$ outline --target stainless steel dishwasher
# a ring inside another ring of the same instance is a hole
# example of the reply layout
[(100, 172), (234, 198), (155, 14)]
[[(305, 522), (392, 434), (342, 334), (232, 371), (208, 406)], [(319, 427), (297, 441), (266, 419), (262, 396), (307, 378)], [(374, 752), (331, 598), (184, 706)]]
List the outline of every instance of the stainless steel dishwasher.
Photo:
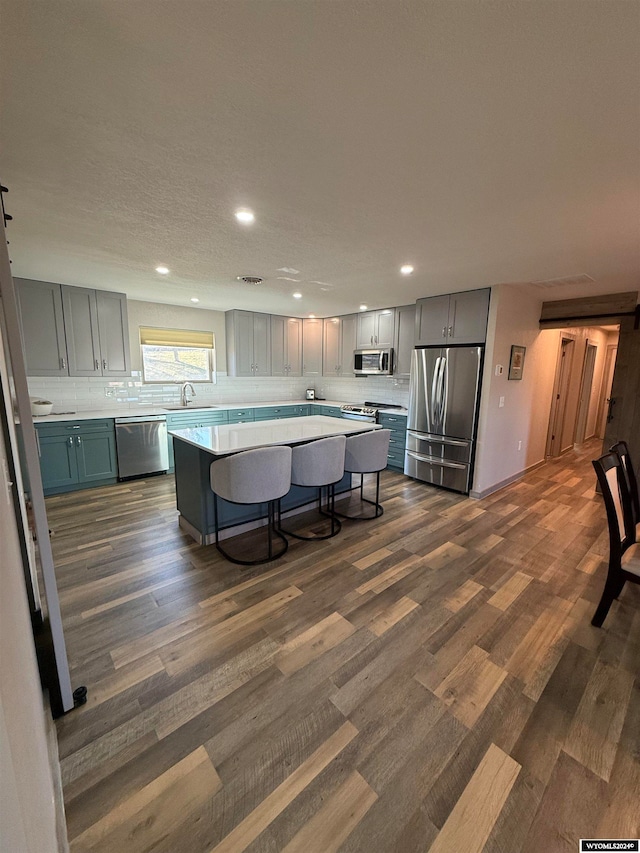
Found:
[(169, 466), (166, 416), (138, 416), (115, 418), (118, 471), (118, 479), (124, 479), (156, 473), (166, 472)]

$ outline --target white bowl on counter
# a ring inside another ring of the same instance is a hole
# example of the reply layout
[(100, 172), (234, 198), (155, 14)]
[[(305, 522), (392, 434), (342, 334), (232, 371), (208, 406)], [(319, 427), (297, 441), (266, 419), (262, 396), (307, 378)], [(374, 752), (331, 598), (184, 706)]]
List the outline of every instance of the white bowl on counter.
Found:
[(43, 400), (31, 400), (31, 412), (34, 417), (43, 416), (51, 414), (53, 408), (53, 404), (51, 401)]

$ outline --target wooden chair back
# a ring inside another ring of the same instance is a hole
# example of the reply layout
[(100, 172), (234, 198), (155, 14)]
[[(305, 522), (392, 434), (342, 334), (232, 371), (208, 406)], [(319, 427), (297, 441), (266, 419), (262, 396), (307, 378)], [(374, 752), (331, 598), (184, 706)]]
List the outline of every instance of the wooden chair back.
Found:
[(610, 448), (610, 452), (614, 453), (619, 457), (629, 494), (632, 514), (632, 523), (634, 526), (640, 524), (640, 499), (638, 491), (638, 483), (635, 471), (630, 455), (628, 446), (625, 441), (619, 441)]

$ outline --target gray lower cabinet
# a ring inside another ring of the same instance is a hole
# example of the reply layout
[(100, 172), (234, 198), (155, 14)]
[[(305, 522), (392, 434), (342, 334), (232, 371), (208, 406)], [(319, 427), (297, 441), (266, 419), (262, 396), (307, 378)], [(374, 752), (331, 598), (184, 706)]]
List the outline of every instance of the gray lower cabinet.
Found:
[(402, 414), (392, 414), (380, 413), (378, 419), (383, 428), (391, 429), (390, 443), (388, 454), (388, 462), (387, 467), (400, 471), (404, 471), (404, 462), (406, 442), (406, 434), (407, 416)]
[(262, 313), (233, 310), (225, 313), (227, 361), (227, 371), (229, 376), (246, 377), (271, 374), (271, 332), (270, 315)]
[(459, 344), (481, 344), (485, 342), (489, 306), (490, 288), (421, 299), (416, 301), (415, 345), (420, 346)]
[(31, 376), (103, 376), (120, 377), (130, 375), (130, 354), (126, 294), (44, 282), (16, 279), (16, 286), (27, 372)]
[(394, 345), (394, 375), (398, 378), (409, 378), (413, 351), (415, 344), (415, 305), (408, 305), (396, 308), (395, 336)]
[(55, 494), (100, 485), (117, 482), (117, 464), (114, 423), (112, 419), (74, 422), (65, 422), (36, 425), (36, 432), (43, 486), (45, 495)]
[(271, 376), (302, 376), (302, 319), (276, 315), (270, 315), (271, 352)]
[(322, 375), (323, 361), (323, 320), (314, 318), (305, 318), (303, 321), (303, 376), (308, 377), (319, 377)]

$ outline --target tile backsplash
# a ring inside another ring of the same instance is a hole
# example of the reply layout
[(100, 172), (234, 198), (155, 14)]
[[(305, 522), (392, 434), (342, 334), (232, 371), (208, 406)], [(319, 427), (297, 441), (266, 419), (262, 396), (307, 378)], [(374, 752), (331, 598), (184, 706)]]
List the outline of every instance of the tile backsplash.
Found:
[[(273, 377), (245, 378), (229, 377), (224, 373), (218, 372), (217, 383), (195, 384), (196, 397), (193, 404), (225, 404), (304, 399), (306, 388), (315, 388), (317, 397), (345, 402), (361, 403), (366, 400), (408, 406), (409, 380), (390, 377), (343, 377), (293, 378)], [(54, 403), (54, 412), (103, 410), (115, 406), (124, 410), (147, 406), (177, 405), (180, 401), (180, 384), (143, 385), (140, 372), (133, 372), (130, 378), (116, 379), (85, 377), (29, 377), (28, 382), (30, 395), (47, 399)]]

